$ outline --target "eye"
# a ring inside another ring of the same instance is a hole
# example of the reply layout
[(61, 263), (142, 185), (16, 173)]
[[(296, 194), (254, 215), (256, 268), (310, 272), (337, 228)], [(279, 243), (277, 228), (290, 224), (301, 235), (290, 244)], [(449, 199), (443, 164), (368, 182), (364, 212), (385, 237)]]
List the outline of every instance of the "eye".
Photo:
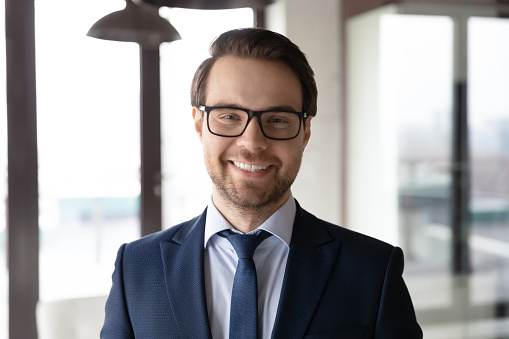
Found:
[(238, 123), (242, 122), (246, 117), (246, 113), (242, 111), (234, 108), (216, 108), (211, 111), (210, 117), (215, 120), (219, 122), (227, 124)]
[(272, 117), (272, 118), (267, 121), (267, 122), (276, 124), (283, 123), (288, 123), (288, 121), (280, 117)]
[(240, 116), (233, 114), (224, 114), (219, 116), (219, 119), (232, 120), (240, 120), (241, 118)]
[(266, 115), (264, 119), (264, 124), (267, 125), (271, 126), (275, 128), (279, 128), (293, 123), (293, 118), (292, 114), (284, 112), (272, 112), (268, 114), (266, 113), (265, 112)]

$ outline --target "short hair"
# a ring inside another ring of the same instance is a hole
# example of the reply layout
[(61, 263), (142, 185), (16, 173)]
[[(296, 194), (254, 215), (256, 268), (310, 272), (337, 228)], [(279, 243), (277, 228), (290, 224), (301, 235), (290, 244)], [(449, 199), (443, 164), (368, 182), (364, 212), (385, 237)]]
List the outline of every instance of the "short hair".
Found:
[(211, 69), (215, 62), (220, 58), (224, 56), (231, 56), (259, 60), (280, 61), (287, 65), (297, 76), (301, 84), (303, 101), (301, 110), (311, 116), (315, 116), (317, 111), (317, 99), (318, 93), (313, 71), (307, 60), (305, 55), (300, 48), (283, 35), (269, 30), (258, 28), (245, 28), (228, 31), (223, 33), (214, 40), (209, 49), (211, 57), (202, 62), (196, 71), (191, 86), (191, 102), (192, 106), (197, 107), (205, 104), (207, 80)]

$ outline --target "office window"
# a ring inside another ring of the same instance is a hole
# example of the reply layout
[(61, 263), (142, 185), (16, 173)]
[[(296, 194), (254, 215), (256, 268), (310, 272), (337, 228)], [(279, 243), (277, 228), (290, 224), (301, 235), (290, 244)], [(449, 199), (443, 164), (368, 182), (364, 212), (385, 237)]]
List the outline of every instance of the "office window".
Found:
[(396, 184), (398, 192), (398, 238), (406, 253), (408, 273), (417, 270), (428, 273), (448, 272), (450, 263), (450, 211), (452, 131), (452, 52), (453, 24), (451, 18), (442, 16), (386, 15), (381, 18), (380, 70), (381, 77), (380, 92), (381, 113), (384, 120), (381, 133), (388, 135), (393, 133), (394, 151), (397, 158), (393, 174), (397, 176)]
[(138, 238), (140, 233), (139, 208), (140, 181), (139, 176), (140, 161), (139, 140), (139, 47), (135, 44), (99, 40), (85, 36), (88, 30), (100, 17), (126, 6), (123, 0), (94, 0), (83, 3), (61, 0), (40, 0), (35, 3), (39, 173), (40, 277), (40, 301), (107, 294), (111, 285), (111, 275), (117, 249), (122, 243)]
[(468, 23), (469, 87), (469, 124), (471, 173), (470, 196), (471, 233), (469, 241), (472, 265), (475, 272), (486, 277), (489, 288), (484, 295), (494, 294), (495, 302), (509, 302), (509, 95), (509, 20), (493, 18), (471, 18)]
[(168, 18), (181, 35), (183, 40), (161, 45), (161, 89), (162, 115), (161, 119), (162, 147), (162, 182), (163, 228), (167, 228), (178, 223), (194, 217), (203, 211), (209, 201), (211, 192), (211, 184), (204, 165), (200, 142), (196, 135), (191, 114), (190, 93), (190, 87), (192, 78), (196, 69), (202, 61), (208, 57), (208, 48), (212, 40), (222, 32), (236, 28), (253, 26), (253, 10), (248, 8), (227, 10), (205, 10), (173, 9), (164, 8), (160, 10), (162, 16)]

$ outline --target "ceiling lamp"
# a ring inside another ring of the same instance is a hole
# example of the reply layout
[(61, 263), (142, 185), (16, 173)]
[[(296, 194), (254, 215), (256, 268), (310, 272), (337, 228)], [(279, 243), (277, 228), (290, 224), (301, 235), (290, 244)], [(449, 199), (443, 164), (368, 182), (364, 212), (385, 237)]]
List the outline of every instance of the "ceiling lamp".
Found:
[(157, 47), (163, 42), (169, 42), (182, 39), (177, 31), (169, 22), (158, 15), (157, 11), (145, 8), (137, 5), (131, 0), (126, 0), (126, 5), (125, 9), (108, 14), (96, 22), (90, 29), (87, 34), (88, 36), (101, 39), (117, 41), (131, 42), (135, 42), (145, 47)]

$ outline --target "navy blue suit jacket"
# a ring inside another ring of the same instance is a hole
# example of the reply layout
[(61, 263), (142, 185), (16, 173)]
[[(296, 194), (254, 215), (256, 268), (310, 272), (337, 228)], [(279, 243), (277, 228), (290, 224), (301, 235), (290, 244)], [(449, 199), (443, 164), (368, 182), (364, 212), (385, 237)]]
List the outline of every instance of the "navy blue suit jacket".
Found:
[[(305, 211), (297, 204), (296, 217), (278, 310), (271, 338), (396, 338), (407, 339), (422, 338), (422, 332), (416, 320), (414, 309), (406, 286), (402, 278), (403, 264), (403, 253), (399, 248), (321, 220)], [(122, 246), (119, 250), (112, 279), (113, 283), (106, 307), (106, 319), (100, 336), (104, 339), (151, 338), (187, 338), (192, 339), (211, 338), (206, 303), (204, 279), (204, 231), (206, 212), (197, 218)]]

